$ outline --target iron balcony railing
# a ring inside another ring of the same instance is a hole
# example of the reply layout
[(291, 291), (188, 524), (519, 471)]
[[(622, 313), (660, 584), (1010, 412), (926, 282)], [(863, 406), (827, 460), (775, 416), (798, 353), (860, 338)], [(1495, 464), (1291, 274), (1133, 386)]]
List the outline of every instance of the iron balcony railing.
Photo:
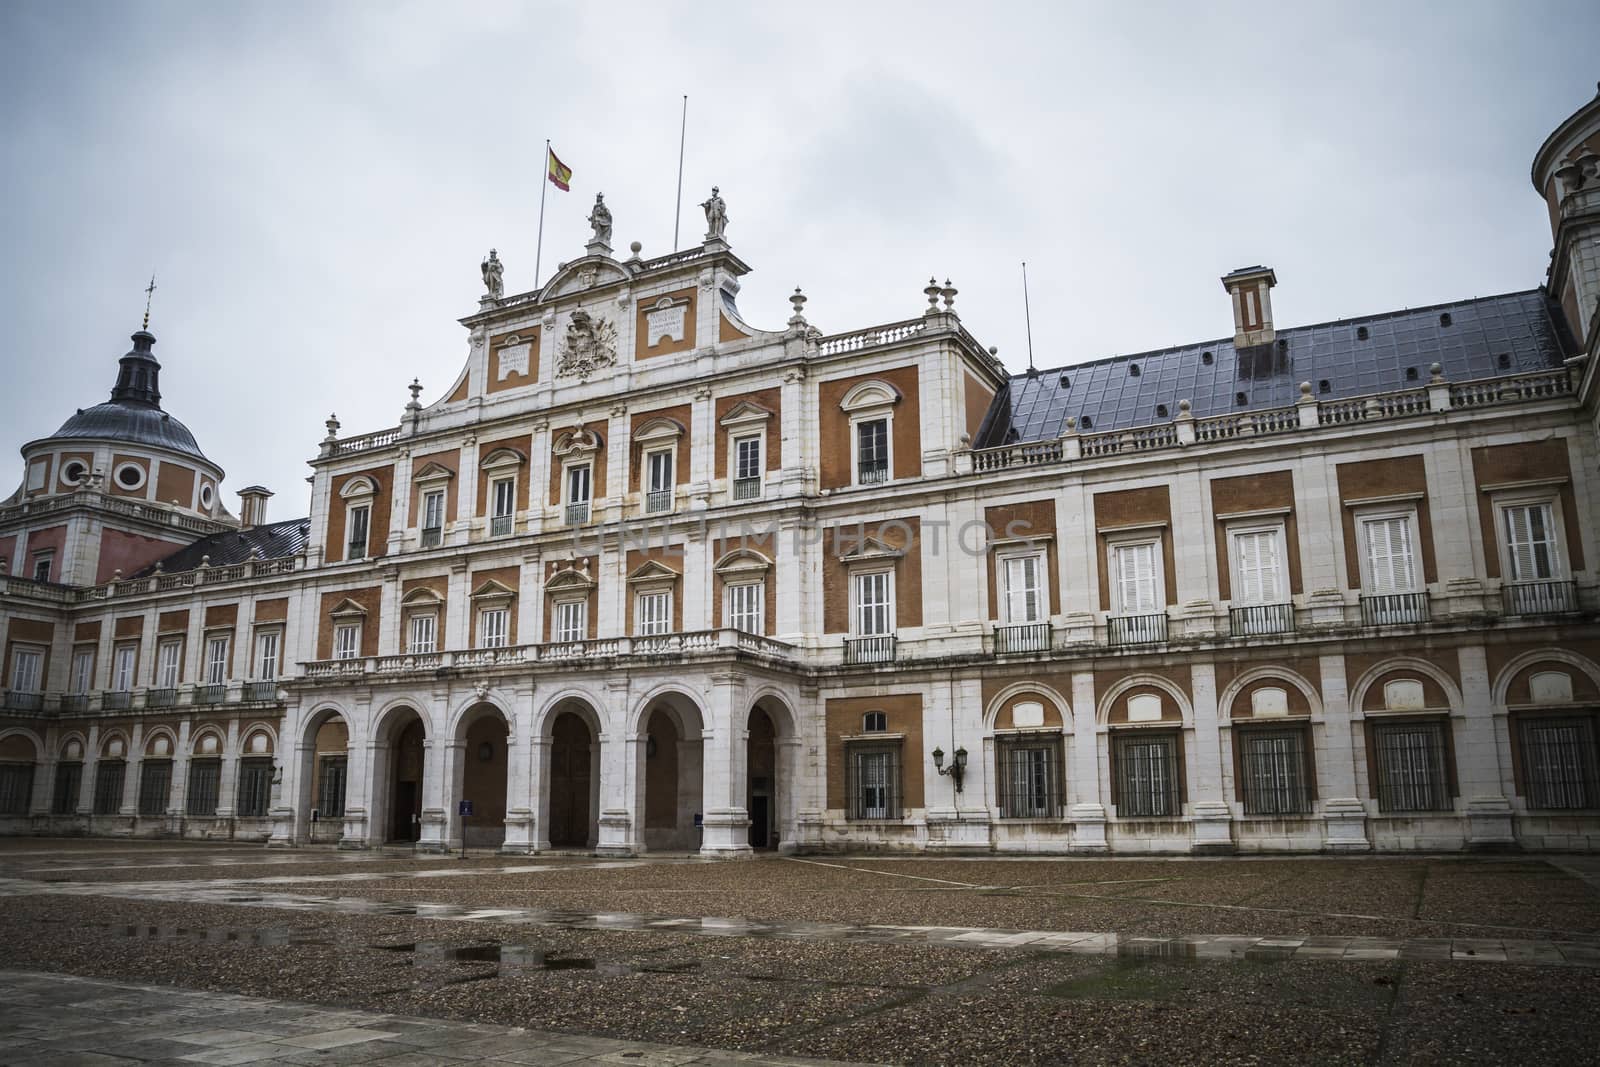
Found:
[(85, 693), (79, 694), (66, 694), (61, 697), (60, 707), (63, 712), (77, 712), (86, 711), (89, 706), (89, 695)]
[(1108, 643), (1112, 645), (1126, 645), (1160, 643), (1168, 641), (1168, 615), (1163, 612), (1154, 614), (1115, 616), (1108, 617), (1107, 622)]
[(895, 661), (897, 640), (894, 635), (883, 635), (852, 638), (847, 638), (844, 644), (845, 664), (889, 663)]
[(858, 483), (863, 485), (876, 484), (886, 482), (889, 477), (889, 471), (887, 461), (879, 461), (868, 463), (861, 463), (858, 468)]
[(1578, 610), (1575, 581), (1567, 580), (1509, 583), (1502, 588), (1504, 614), (1520, 616), (1552, 615), (1573, 613)]
[(225, 684), (207, 684), (197, 688), (194, 699), (196, 704), (217, 704), (225, 702), (227, 688)]
[(1428, 594), (1424, 592), (1361, 596), (1360, 603), (1362, 622), (1364, 626), (1377, 626), (1424, 623), (1430, 620), (1430, 606)]
[(27, 692), (8, 690), (5, 693), (5, 705), (13, 710), (24, 711), (37, 711), (41, 709), (43, 704), (43, 694), (38, 692)]
[(108, 691), (103, 694), (102, 707), (107, 710), (125, 710), (131, 706), (132, 692), (126, 690)]
[(242, 699), (248, 701), (264, 701), (271, 702), (277, 700), (277, 681), (252, 681), (245, 683), (242, 692)]
[(733, 485), (733, 499), (739, 501), (757, 499), (762, 496), (762, 480), (758, 477), (735, 478)]
[(514, 516), (508, 514), (492, 516), (490, 534), (495, 537), (508, 536), (513, 532), (514, 524)]
[(565, 521), (568, 526), (585, 525), (590, 519), (590, 505), (588, 501), (567, 504), (565, 510)]
[(653, 514), (671, 512), (673, 505), (673, 489), (659, 489), (647, 491), (645, 506), (646, 513)]
[(1230, 631), (1233, 636), (1252, 636), (1293, 632), (1295, 628), (1294, 607), (1292, 603), (1257, 605), (1230, 608)]
[(1047, 623), (1025, 623), (1003, 626), (996, 626), (994, 633), (994, 650), (996, 654), (1048, 651), (1051, 646), (1051, 626)]
[(147, 691), (145, 701), (145, 707), (168, 707), (175, 706), (178, 701), (178, 691), (174, 688), (155, 688)]
[(420, 543), (422, 548), (438, 547), (442, 542), (442, 527), (424, 527), (421, 531)]

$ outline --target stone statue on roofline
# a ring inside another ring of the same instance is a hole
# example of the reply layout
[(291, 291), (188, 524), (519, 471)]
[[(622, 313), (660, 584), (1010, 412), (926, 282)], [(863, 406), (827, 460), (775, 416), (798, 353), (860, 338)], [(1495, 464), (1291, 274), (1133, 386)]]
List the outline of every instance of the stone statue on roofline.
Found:
[(603, 193), (597, 193), (595, 204), (588, 220), (593, 230), (593, 237), (591, 243), (600, 243), (609, 245), (612, 234), (613, 221), (611, 211), (605, 206)]
[(488, 298), (498, 300), (502, 298), (504, 289), (503, 278), (503, 267), (497, 256), (496, 250), (492, 249), (481, 265), (481, 271)]
[(701, 204), (705, 214), (707, 225), (706, 240), (725, 240), (725, 230), (728, 220), (725, 202), (719, 195), (719, 188), (714, 186), (710, 198)]

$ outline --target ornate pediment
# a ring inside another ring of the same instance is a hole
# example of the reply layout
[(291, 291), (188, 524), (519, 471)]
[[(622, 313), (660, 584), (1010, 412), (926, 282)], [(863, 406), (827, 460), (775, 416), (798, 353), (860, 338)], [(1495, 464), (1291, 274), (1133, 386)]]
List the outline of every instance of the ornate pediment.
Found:
[(505, 584), (493, 579), (487, 579), (478, 586), (470, 595), (472, 600), (479, 602), (498, 600), (507, 600), (515, 596), (515, 590)]
[(901, 558), (905, 554), (904, 550), (896, 547), (872, 535), (856, 538), (839, 533), (837, 545), (848, 550), (840, 553), (839, 560), (845, 563), (858, 563), (882, 560), (893, 560)]
[(774, 413), (767, 408), (746, 400), (737, 403), (719, 419), (719, 424), (726, 428), (762, 424), (771, 419)]
[(551, 573), (545, 584), (545, 592), (551, 595), (563, 593), (586, 593), (596, 587), (597, 583), (589, 570), (589, 562), (586, 557), (576, 567), (570, 562), (557, 562), (551, 564)]
[(571, 455), (595, 452), (599, 450), (603, 443), (599, 434), (589, 429), (579, 429), (558, 434), (552, 449), (556, 455), (564, 457)]
[(774, 565), (769, 558), (751, 549), (736, 549), (727, 553), (716, 562), (713, 569), (725, 581), (741, 578), (749, 579), (763, 577)]
[(628, 575), (628, 581), (634, 583), (663, 582), (674, 581), (682, 576), (677, 571), (657, 560), (648, 560)]
[(401, 599), (402, 606), (408, 608), (423, 608), (436, 607), (442, 603), (444, 599), (437, 591), (425, 586), (419, 586), (406, 593)]
[(558, 297), (583, 293), (590, 290), (630, 281), (630, 275), (621, 265), (605, 257), (586, 257), (565, 265), (540, 293), (540, 301), (545, 302)]
[(455, 477), (456, 472), (437, 462), (429, 462), (419, 469), (413, 476), (412, 481), (417, 484), (448, 480)]
[(368, 614), (368, 608), (351, 598), (345, 598), (335, 605), (329, 614), (333, 618), (337, 619), (342, 618), (349, 619), (358, 617), (363, 618)]
[(585, 379), (601, 368), (613, 366), (617, 359), (617, 335), (615, 326), (606, 320), (593, 318), (581, 308), (572, 311), (561, 345), (556, 370), (557, 376)]

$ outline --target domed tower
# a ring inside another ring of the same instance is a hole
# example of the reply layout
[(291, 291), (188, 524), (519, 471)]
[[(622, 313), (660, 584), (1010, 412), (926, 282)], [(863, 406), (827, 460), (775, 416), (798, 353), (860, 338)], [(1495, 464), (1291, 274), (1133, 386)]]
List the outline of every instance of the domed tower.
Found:
[(24, 474), (23, 484), (0, 508), (0, 560), (10, 574), (35, 580), (78, 585), (96, 584), (133, 573), (200, 537), (238, 525), (219, 501), (223, 471), (203, 454), (189, 428), (161, 408), (160, 364), (152, 352), (156, 338), (143, 327), (132, 335), (133, 348), (121, 357), (116, 381), (108, 401), (76, 411), (55, 433), (23, 446)]
[(1531, 178), (1536, 189), (1547, 201), (1554, 238), (1553, 252), (1547, 283), (1550, 293), (1559, 301), (1569, 326), (1586, 351), (1593, 351), (1600, 310), (1600, 92), (1551, 132), (1535, 156)]

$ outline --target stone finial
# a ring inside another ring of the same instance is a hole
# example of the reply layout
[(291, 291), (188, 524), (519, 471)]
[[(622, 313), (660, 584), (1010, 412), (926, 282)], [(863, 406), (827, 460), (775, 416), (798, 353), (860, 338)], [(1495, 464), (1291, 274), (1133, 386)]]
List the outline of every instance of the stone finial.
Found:
[(799, 327), (806, 325), (807, 321), (804, 316), (803, 309), (807, 299), (800, 287), (796, 286), (792, 295), (788, 298), (794, 310), (788, 324), (792, 326)]
[(1435, 362), (1430, 365), (1430, 384), (1443, 384), (1445, 380), (1441, 363)]
[(410, 409), (420, 408), (420, 394), (423, 389), (418, 378), (414, 378), (411, 384), (407, 387), (411, 394), (411, 399), (407, 406)]
[(209, 554), (203, 554), (199, 563), (200, 568), (210, 568), (210, 558)]
[(338, 434), (341, 425), (335, 412), (329, 416), (325, 423), (327, 431), (327, 436), (326, 440), (331, 441), (337, 440)]
[(1299, 386), (1300, 398), (1302, 402), (1313, 400), (1313, 388), (1311, 382), (1307, 381), (1302, 381)]
[(944, 302), (944, 308), (947, 313), (953, 311), (953, 307), (954, 299), (958, 292), (956, 288), (952, 286), (950, 280), (947, 278), (940, 292)]
[(938, 299), (940, 294), (940, 288), (936, 279), (931, 277), (928, 284), (923, 290), (928, 300), (928, 312), (931, 313), (937, 310)]
[(628, 262), (635, 262), (640, 260), (642, 249), (642, 242), (635, 240), (630, 243), (630, 258)]

